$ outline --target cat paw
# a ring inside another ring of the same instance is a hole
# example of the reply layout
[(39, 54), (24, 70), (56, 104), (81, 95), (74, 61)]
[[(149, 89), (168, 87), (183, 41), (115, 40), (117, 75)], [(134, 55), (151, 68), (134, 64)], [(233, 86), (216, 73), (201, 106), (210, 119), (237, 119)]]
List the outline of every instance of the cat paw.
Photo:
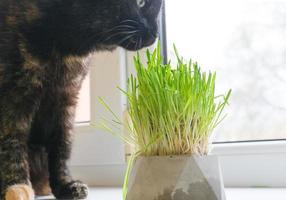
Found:
[(54, 194), (56, 198), (61, 199), (68, 199), (73, 200), (86, 199), (88, 195), (88, 186), (79, 181), (73, 181), (64, 185), (60, 187), (57, 193), (59, 194)]
[(7, 188), (5, 195), (5, 200), (34, 200), (34, 192), (32, 188), (28, 185), (22, 184), (17, 184), (19, 185), (14, 185)]

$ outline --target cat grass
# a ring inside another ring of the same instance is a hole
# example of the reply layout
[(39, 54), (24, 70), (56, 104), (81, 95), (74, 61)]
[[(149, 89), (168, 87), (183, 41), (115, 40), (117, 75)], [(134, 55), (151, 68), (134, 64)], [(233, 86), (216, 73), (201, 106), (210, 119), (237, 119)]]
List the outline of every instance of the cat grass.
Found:
[[(203, 155), (208, 153), (208, 149), (209, 139), (214, 129), (224, 118), (223, 110), (228, 103), (231, 93), (231, 89), (223, 95), (216, 95), (215, 91), (216, 73), (208, 72), (202, 72), (198, 64), (192, 60), (186, 61), (180, 57), (175, 46), (176, 60), (177, 65), (173, 66), (170, 61), (168, 64), (163, 64), (163, 58), (161, 54), (160, 44), (152, 53), (147, 49), (147, 66), (144, 65), (138, 53), (134, 60), (137, 76), (133, 75), (129, 77), (127, 91), (120, 89), (128, 99), (129, 104), (128, 109), (128, 119), (122, 122), (112, 111), (102, 98), (100, 98), (101, 103), (112, 113), (115, 118), (112, 122), (105, 120), (101, 125), (106, 129), (121, 138), (135, 148), (138, 155), (149, 156), (182, 155)], [(127, 133), (115, 132), (114, 126), (124, 126)]]

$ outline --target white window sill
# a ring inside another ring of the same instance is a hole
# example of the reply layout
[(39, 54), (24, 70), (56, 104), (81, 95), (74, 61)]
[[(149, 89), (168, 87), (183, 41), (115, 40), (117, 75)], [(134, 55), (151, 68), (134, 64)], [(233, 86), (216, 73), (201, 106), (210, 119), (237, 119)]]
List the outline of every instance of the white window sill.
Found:
[[(286, 194), (286, 189), (269, 189), (261, 188), (257, 189), (247, 188), (227, 188), (226, 191), (227, 200), (285, 200)], [(122, 196), (121, 189), (115, 188), (93, 188), (90, 193), (90, 195), (89, 200), (99, 199), (110, 200), (122, 200)]]
[(226, 191), (227, 200), (285, 200), (286, 194), (286, 188), (241, 188), (227, 188)]
[[(267, 188), (227, 188), (226, 191), (227, 200), (285, 200), (286, 194), (286, 188), (277, 188), (273, 189)], [(122, 200), (122, 192), (120, 188), (91, 188), (88, 200), (92, 200), (96, 199), (103, 200)], [(52, 198), (45, 198), (47, 200)]]

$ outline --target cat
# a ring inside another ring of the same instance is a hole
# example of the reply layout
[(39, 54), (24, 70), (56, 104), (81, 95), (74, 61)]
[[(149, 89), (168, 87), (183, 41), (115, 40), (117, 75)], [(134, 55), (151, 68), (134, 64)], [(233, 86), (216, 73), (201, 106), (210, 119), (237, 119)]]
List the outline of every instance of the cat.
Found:
[(71, 132), (73, 128), (74, 114), (78, 94), (82, 81), (88, 71), (87, 58), (90, 53), (96, 51), (114, 50), (117, 46), (133, 51), (149, 46), (156, 41), (158, 29), (157, 20), (163, 0), (0, 0), (0, 7), (0, 200), (32, 200), (35, 193), (45, 193), (50, 189), (45, 187), (49, 184), (52, 194), (59, 199), (85, 199), (88, 194), (88, 187), (81, 182), (72, 179), (66, 165), (66, 160), (70, 158), (71, 146)]

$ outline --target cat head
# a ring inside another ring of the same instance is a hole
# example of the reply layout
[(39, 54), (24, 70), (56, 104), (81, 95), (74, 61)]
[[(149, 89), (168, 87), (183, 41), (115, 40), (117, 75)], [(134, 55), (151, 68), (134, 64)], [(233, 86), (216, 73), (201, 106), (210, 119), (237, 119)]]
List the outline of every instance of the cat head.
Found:
[[(95, 29), (99, 30), (95, 35), (100, 34), (98, 42), (102, 42), (103, 45), (117, 45), (125, 48), (129, 50), (136, 50), (153, 44), (157, 37), (158, 28), (157, 21), (157, 17), (159, 13), (162, 1), (163, 0), (111, 0), (109, 5), (109, 7), (102, 8), (102, 12), (101, 17), (95, 17), (98, 18), (102, 18), (100, 23), (94, 26), (101, 25)], [(95, 20), (95, 25), (97, 21)]]
[[(158, 28), (157, 19), (161, 6), (162, 0), (86, 0), (80, 0), (79, 7), (83, 7), (82, 12), (77, 14), (82, 16), (82, 23), (78, 22), (78, 26), (82, 28), (82, 30), (86, 30), (86, 32), (82, 34), (89, 33), (86, 37), (91, 43), (95, 42), (96, 45), (104, 47), (115, 46), (120, 46), (128, 50), (137, 50), (150, 45), (153, 44), (157, 37)], [(75, 12), (81, 12), (80, 8)]]
[[(157, 19), (161, 8), (162, 0), (51, 0), (53, 1), (38, 0), (38, 2), (45, 2), (45, 4), (38, 4), (43, 14), (38, 23), (41, 27), (36, 28), (42, 34), (34, 34), (33, 39), (39, 37), (38, 41), (43, 42), (43, 37), (38, 36), (45, 34), (47, 38), (55, 40), (46, 45), (53, 43), (62, 51), (81, 54), (89, 52), (93, 50), (98, 50), (113, 49), (118, 46), (122, 47), (128, 50), (137, 50), (149, 46), (154, 43), (157, 37), (158, 27)], [(50, 6), (46, 6), (46, 4), (51, 4), (50, 2), (56, 2)]]

